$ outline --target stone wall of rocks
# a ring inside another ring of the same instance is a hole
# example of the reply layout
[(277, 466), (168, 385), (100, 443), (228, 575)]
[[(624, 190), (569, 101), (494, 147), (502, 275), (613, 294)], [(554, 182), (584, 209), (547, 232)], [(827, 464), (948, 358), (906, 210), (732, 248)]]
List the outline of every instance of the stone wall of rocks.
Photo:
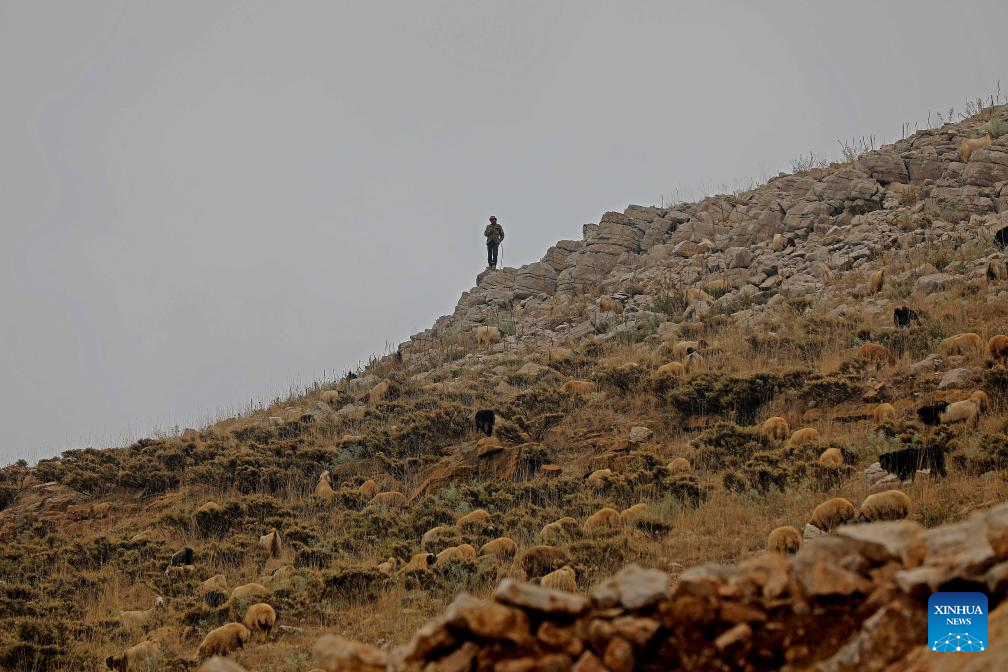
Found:
[[(551, 591), (535, 585), (504, 580), (489, 601), (461, 594), (444, 613), (421, 628), (409, 644), (391, 653), (332, 634), (319, 638), (313, 650), (318, 663), (329, 672), (371, 671), (432, 672), (590, 672), (644, 670), (814, 670), (834, 672), (865, 672), (885, 670), (1008, 669), (1008, 604), (999, 607), (1008, 591), (1008, 503), (956, 523), (929, 530), (907, 520), (840, 527), (833, 535), (809, 540), (793, 558), (765, 552), (735, 566), (705, 565), (689, 569), (675, 579), (658, 570), (630, 566), (584, 595)], [(937, 590), (986, 592), (990, 600), (991, 649), (977, 654), (935, 654), (927, 649), (927, 598)]]

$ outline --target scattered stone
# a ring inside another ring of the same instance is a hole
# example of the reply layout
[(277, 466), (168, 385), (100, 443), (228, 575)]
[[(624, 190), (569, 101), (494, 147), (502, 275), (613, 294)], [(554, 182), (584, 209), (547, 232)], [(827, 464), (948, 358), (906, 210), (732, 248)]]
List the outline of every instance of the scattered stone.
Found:
[(386, 669), (388, 662), (387, 654), (373, 646), (350, 640), (335, 634), (324, 634), (315, 643), (312, 650), (314, 657), (321, 667), (328, 672), (382, 672)]
[(945, 373), (938, 385), (938, 389), (956, 388), (960, 389), (968, 387), (972, 382), (973, 376), (971, 371), (966, 368), (954, 368)]
[(639, 426), (635, 426), (630, 429), (629, 434), (629, 440), (633, 443), (639, 444), (647, 442), (653, 435), (653, 431), (647, 427)]
[(502, 603), (548, 613), (575, 615), (579, 614), (586, 610), (588, 603), (587, 599), (578, 594), (551, 590), (532, 584), (519, 582), (506, 578), (499, 586), (494, 595), (495, 599)]
[(744, 640), (749, 639), (752, 635), (752, 628), (746, 623), (739, 623), (728, 630), (716, 638), (714, 643), (718, 650), (723, 651), (733, 645)]
[(659, 570), (642, 568), (634, 564), (626, 566), (615, 576), (601, 583), (592, 591), (591, 596), (595, 604), (602, 607), (620, 605), (627, 609), (639, 609), (654, 603), (669, 593), (669, 576)]
[(199, 668), (198, 672), (247, 672), (245, 668), (227, 658), (218, 656), (213, 656), (204, 662)]

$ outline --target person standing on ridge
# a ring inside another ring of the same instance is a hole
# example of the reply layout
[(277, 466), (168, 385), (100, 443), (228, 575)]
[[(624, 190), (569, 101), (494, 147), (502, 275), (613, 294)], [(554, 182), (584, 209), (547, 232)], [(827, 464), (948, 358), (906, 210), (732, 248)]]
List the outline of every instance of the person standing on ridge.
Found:
[(486, 227), (484, 233), (486, 240), (488, 259), (488, 268), (495, 268), (497, 264), (498, 254), (498, 249), (505, 236), (503, 229), (498, 223), (496, 216), (492, 215), (489, 219), (489, 223)]

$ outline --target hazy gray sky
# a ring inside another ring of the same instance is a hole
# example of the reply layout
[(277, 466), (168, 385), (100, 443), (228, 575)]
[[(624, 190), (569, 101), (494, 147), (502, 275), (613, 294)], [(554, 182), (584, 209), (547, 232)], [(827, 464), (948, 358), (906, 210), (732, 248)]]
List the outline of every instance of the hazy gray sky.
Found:
[(495, 212), (508, 233), (502, 257), (509, 266), (536, 260), (557, 238), (579, 238), (582, 224), (611, 209), (745, 183), (775, 173), (801, 153), (839, 154), (836, 140), (870, 133), (893, 140), (903, 124), (993, 91), (1008, 59), (1008, 2), (985, 2), (515, 2), (178, 2), (0, 2), (0, 307), (0, 463), (146, 434), (155, 426), (187, 424), (348, 366), (421, 329), (451, 309), (486, 261), (481, 229)]

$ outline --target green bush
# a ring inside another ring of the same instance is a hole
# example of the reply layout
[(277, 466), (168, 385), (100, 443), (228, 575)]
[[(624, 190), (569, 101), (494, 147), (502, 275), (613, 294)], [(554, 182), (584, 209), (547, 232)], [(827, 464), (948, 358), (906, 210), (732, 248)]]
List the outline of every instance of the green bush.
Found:
[(759, 408), (785, 390), (800, 388), (811, 374), (806, 371), (796, 371), (781, 374), (760, 373), (744, 378), (727, 376), (711, 373), (703, 374), (680, 380), (665, 394), (665, 400), (684, 416), (720, 414), (732, 416), (739, 424), (749, 424), (754, 422)]
[(769, 439), (757, 429), (743, 428), (731, 423), (720, 422), (704, 432), (691, 443), (695, 450), (695, 460), (698, 465), (710, 470), (735, 469), (751, 459), (755, 454), (771, 450), (772, 445)]

